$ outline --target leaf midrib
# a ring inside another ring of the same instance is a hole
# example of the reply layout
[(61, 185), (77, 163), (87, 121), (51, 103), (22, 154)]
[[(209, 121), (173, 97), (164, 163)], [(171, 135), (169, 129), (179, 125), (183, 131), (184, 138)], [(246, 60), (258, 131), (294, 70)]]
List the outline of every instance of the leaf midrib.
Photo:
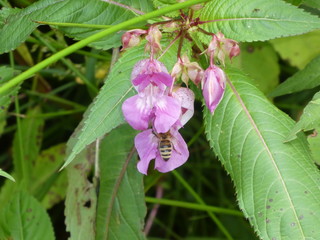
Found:
[(290, 204), (290, 208), (291, 208), (293, 212), (301, 233), (304, 238), (305, 236), (303, 229), (301, 225), (296, 211), (294, 205), (292, 201), (287, 187), (279, 169), (275, 161), (275, 159), (268, 146), (265, 140), (259, 130), (259, 129), (250, 113), (241, 97), (238, 93), (236, 89), (229, 79), (227, 79), (227, 82), (230, 87), (236, 98), (239, 102), (245, 114), (248, 118), (250, 123), (257, 134), (259, 139), (260, 139), (275, 169), (280, 180), (286, 195)]
[(298, 21), (293, 19), (277, 19), (261, 17), (262, 18), (254, 18), (245, 17), (241, 18), (229, 18), (213, 20), (206, 23), (224, 22), (225, 21), (234, 21), (251, 20), (261, 21), (260, 20), (266, 21), (283, 22), (300, 23), (304, 23), (308, 24), (312, 23), (319, 24), (319, 22), (308, 21), (304, 21), (302, 20)]

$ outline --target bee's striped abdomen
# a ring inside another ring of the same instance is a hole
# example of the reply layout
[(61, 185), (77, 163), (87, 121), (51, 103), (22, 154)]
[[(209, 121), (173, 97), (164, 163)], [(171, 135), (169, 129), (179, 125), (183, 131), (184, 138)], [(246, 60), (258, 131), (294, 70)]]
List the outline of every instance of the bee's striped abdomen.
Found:
[(161, 156), (164, 161), (168, 161), (171, 157), (172, 151), (172, 145), (171, 141), (166, 138), (162, 138), (159, 143), (159, 151)]

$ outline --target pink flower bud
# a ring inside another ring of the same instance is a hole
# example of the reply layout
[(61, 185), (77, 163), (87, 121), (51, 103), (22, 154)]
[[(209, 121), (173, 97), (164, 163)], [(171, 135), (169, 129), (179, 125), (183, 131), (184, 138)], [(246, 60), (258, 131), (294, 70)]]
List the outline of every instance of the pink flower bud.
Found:
[(146, 39), (148, 42), (146, 45), (145, 50), (147, 51), (151, 51), (151, 53), (157, 53), (160, 49), (161, 51), (161, 46), (160, 42), (162, 35), (160, 31), (157, 26), (151, 26), (148, 31), (148, 36), (147, 34)]
[(225, 36), (220, 32), (213, 36), (212, 40), (209, 44), (207, 51), (206, 51), (209, 56), (213, 56), (217, 57), (224, 65), (225, 56), (228, 55), (230, 59), (230, 60), (234, 57), (240, 54), (240, 49), (238, 43), (234, 40), (223, 37)]
[(199, 84), (203, 76), (203, 70), (197, 62), (190, 62), (189, 58), (185, 55), (180, 59), (179, 59), (177, 63), (175, 64), (171, 73), (172, 78), (179, 78), (181, 75), (181, 80), (187, 85), (188, 85), (189, 79), (195, 83), (197, 85)]
[(140, 42), (140, 37), (142, 34), (146, 34), (147, 32), (146, 30), (136, 29), (128, 31), (122, 35), (122, 46), (123, 46), (122, 50), (132, 47), (137, 46)]
[(206, 105), (210, 111), (212, 113), (213, 113), (217, 106), (219, 104), (222, 99), (224, 93), (226, 82), (226, 78), (225, 74), (222, 69), (214, 65), (212, 65), (204, 72), (204, 76), (202, 82), (202, 90)]

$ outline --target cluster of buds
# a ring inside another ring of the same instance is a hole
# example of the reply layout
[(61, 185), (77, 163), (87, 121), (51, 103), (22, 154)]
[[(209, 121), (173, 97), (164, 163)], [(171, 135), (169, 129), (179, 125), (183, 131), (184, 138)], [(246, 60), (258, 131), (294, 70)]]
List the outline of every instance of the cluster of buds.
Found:
[[(134, 129), (143, 131), (135, 136), (135, 146), (139, 155), (140, 159), (137, 166), (139, 171), (144, 174), (147, 174), (151, 159), (155, 159), (154, 168), (161, 172), (166, 172), (171, 171), (185, 163), (190, 155), (186, 143), (178, 131), (182, 127), (186, 124), (193, 115), (194, 111), (194, 94), (188, 87), (189, 81), (191, 81), (197, 86), (201, 85), (204, 98), (207, 107), (212, 114), (223, 97), (226, 84), (226, 76), (222, 69), (213, 63), (216, 56), (224, 65), (224, 57), (228, 54), (230, 58), (239, 54), (239, 48), (237, 43), (233, 40), (224, 38), (222, 33), (215, 34), (206, 51), (210, 59), (210, 66), (204, 71), (197, 62), (190, 62), (189, 58), (185, 55), (181, 57), (178, 53), (178, 61), (174, 66), (170, 74), (163, 63), (155, 59), (154, 55), (161, 50), (161, 33), (155, 25), (146, 30), (132, 30), (124, 34), (122, 38), (124, 49), (135, 46), (140, 43), (140, 37), (145, 34), (147, 42), (145, 49), (150, 52), (150, 58), (139, 61), (134, 67), (131, 76), (131, 81), (137, 92), (135, 96), (131, 97), (124, 101), (122, 108), (123, 114), (125, 119)], [(180, 77), (187, 87), (182, 87), (176, 83)]]

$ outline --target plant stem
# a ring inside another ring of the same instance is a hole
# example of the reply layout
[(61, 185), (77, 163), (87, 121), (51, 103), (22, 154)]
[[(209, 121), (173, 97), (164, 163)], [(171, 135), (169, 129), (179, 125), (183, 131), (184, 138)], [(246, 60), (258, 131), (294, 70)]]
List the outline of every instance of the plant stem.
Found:
[(149, 203), (153, 203), (163, 205), (185, 208), (202, 211), (208, 211), (216, 213), (221, 214), (236, 216), (243, 217), (243, 215), (240, 211), (229, 209), (212, 206), (199, 204), (195, 203), (186, 202), (173, 200), (161, 198), (147, 197), (145, 197), (145, 201)]
[(95, 34), (80, 41), (66, 48), (37, 64), (19, 75), (0, 87), (0, 94), (9, 89), (15, 86), (39, 71), (44, 68), (51, 64), (72, 53), (79, 49), (84, 47), (91, 43), (111, 34), (127, 28), (138, 23), (140, 23), (152, 18), (158, 17), (170, 12), (204, 2), (206, 2), (209, 0), (191, 0), (176, 4), (166, 7), (126, 21)]

